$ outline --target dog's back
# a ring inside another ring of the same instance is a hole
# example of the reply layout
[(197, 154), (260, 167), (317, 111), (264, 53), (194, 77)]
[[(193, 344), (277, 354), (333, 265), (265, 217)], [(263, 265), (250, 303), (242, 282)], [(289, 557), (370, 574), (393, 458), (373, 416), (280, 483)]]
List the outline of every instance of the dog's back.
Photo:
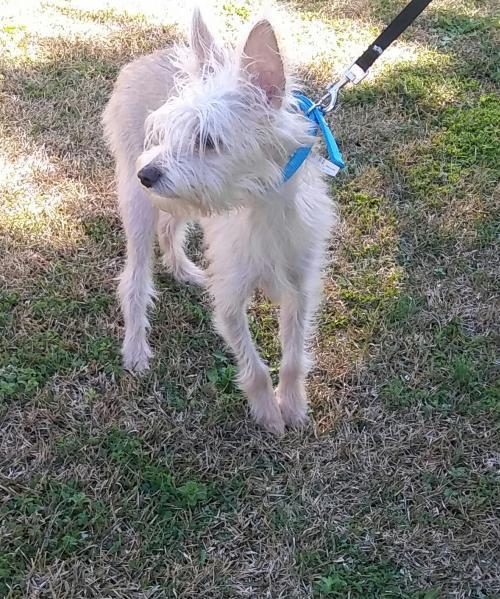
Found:
[(147, 115), (161, 106), (167, 99), (173, 86), (176, 68), (172, 61), (172, 50), (166, 49), (139, 58), (123, 67), (115, 84), (112, 95), (105, 109), (103, 116), (103, 122), (105, 135), (119, 167), (122, 161), (135, 161), (144, 148), (144, 123)]

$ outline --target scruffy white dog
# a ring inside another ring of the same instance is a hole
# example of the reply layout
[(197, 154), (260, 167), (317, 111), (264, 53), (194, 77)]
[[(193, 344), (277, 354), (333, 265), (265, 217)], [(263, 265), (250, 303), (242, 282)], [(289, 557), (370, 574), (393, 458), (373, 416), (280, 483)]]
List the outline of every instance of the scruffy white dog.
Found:
[[(178, 280), (207, 286), (213, 298), (215, 325), (234, 352), (239, 368), (239, 382), (249, 400), (254, 419), (273, 433), (283, 433), (285, 425), (298, 426), (307, 420), (307, 401), (304, 382), (309, 363), (305, 346), (320, 294), (322, 258), (334, 219), (333, 205), (319, 170), (309, 158), (291, 179), (283, 183), (283, 169), (296, 148), (312, 143), (310, 124), (298, 108), (291, 91), (274, 31), (268, 21), (260, 20), (251, 30), (240, 51), (217, 45), (198, 11), (193, 16), (190, 47), (180, 46), (142, 57), (123, 68), (104, 114), (105, 133), (116, 158), (119, 200), (127, 238), (127, 261), (118, 287), (125, 322), (124, 367), (138, 372), (147, 368), (151, 353), (147, 340), (147, 309), (154, 295), (150, 266), (155, 226), (166, 264)], [(246, 313), (247, 302), (257, 287), (280, 305), (280, 334), (282, 354), (278, 388), (274, 392), (268, 369), (259, 356), (250, 335)], [(205, 274), (186, 257), (183, 245), (187, 221), (196, 219), (203, 228), (209, 267)]]

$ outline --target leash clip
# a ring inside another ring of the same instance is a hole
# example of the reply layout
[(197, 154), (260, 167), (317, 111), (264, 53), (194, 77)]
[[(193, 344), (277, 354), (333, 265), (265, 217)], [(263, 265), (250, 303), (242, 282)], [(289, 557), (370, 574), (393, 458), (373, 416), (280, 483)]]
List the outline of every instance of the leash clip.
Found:
[(330, 86), (324, 96), (308, 110), (310, 112), (318, 107), (324, 114), (334, 109), (337, 103), (340, 90), (349, 82), (355, 84), (360, 82), (366, 75), (368, 70), (390, 44), (402, 34), (406, 29), (430, 3), (433, 0), (410, 0), (407, 6), (402, 10), (358, 59), (344, 72), (339, 80)]
[(363, 80), (367, 73), (354, 62), (342, 75), (339, 80), (327, 88), (327, 92), (320, 99), (320, 100), (311, 107), (308, 112), (309, 113), (315, 108), (321, 108), (324, 114), (332, 111), (337, 105), (339, 94), (343, 87), (349, 83), (356, 84)]

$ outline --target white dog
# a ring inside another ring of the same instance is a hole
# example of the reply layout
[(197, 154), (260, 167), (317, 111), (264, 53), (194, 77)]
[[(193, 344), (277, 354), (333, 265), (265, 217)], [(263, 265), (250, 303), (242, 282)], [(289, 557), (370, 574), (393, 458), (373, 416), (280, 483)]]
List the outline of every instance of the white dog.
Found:
[[(151, 258), (155, 227), (169, 269), (178, 280), (207, 286), (213, 298), (215, 325), (234, 353), (239, 367), (239, 384), (247, 396), (255, 420), (273, 433), (283, 433), (285, 425), (298, 426), (307, 420), (307, 402), (304, 382), (309, 363), (305, 346), (320, 295), (322, 259), (335, 215), (326, 185), (316, 165), (309, 158), (289, 181), (283, 182), (283, 169), (296, 148), (312, 143), (310, 124), (298, 108), (287, 80), (275, 33), (267, 20), (260, 21), (251, 29), (241, 51), (217, 45), (198, 11), (194, 11), (190, 47), (179, 46), (142, 57), (123, 68), (104, 114), (105, 131), (117, 163), (118, 195), (127, 238), (127, 261), (118, 287), (125, 322), (124, 367), (137, 371), (147, 368), (151, 353), (147, 340), (147, 309), (154, 295), (151, 271)], [(259, 356), (250, 335), (246, 313), (247, 302), (257, 287), (280, 305), (280, 334), (282, 354), (278, 388), (274, 392), (268, 369)], [(203, 228), (209, 267), (205, 274), (187, 258), (182, 245), (188, 220), (198, 220)]]

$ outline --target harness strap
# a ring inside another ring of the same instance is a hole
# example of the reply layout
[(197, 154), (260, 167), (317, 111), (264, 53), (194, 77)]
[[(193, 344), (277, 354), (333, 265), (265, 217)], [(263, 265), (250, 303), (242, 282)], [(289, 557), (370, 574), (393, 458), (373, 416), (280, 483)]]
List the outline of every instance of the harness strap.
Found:
[[(315, 136), (319, 133), (321, 133), (325, 142), (329, 158), (329, 161), (323, 158), (315, 157), (322, 171), (331, 176), (335, 176), (340, 169), (346, 167), (342, 156), (332, 132), (326, 122), (322, 109), (316, 106), (312, 100), (306, 96), (297, 92), (292, 93), (297, 100), (300, 108), (304, 114), (311, 122), (310, 133)], [(299, 147), (292, 155), (283, 170), (283, 178), (284, 182), (288, 181), (300, 167), (309, 155), (311, 153), (312, 145), (308, 146)]]

